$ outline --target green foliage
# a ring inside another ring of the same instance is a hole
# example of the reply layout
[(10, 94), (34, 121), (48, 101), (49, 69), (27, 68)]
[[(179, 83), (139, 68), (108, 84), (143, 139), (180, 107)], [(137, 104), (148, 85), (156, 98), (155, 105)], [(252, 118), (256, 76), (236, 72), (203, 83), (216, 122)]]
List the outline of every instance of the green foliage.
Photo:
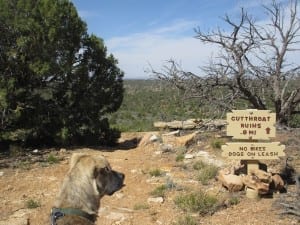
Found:
[(158, 177), (163, 175), (164, 174), (162, 170), (155, 168), (157, 169), (154, 169), (150, 171), (149, 172), (150, 175), (154, 177)]
[(175, 159), (177, 163), (178, 162), (182, 162), (184, 159), (185, 155), (187, 151), (187, 148), (185, 147), (181, 147), (176, 149), (177, 154)]
[(97, 144), (102, 142), (109, 143), (114, 142), (120, 133), (110, 128), (107, 118), (108, 114), (115, 112), (121, 105), (123, 98), (123, 73), (117, 66), (117, 61), (112, 55), (108, 55), (103, 40), (93, 35), (88, 35), (86, 25), (78, 15), (77, 10), (69, 0), (14, 0), (10, 1), (0, 0), (0, 29), (2, 34), (0, 40), (0, 110), (1, 114), (0, 141), (11, 143), (15, 142), (30, 145), (38, 145)]
[(240, 201), (239, 197), (236, 196), (232, 196), (228, 201), (229, 205), (237, 205)]
[(164, 197), (166, 192), (168, 189), (169, 188), (165, 185), (161, 185), (157, 187), (150, 193), (150, 194), (155, 197)]
[(54, 155), (50, 153), (47, 158), (47, 162), (51, 164), (54, 164), (59, 162), (59, 159)]
[(221, 139), (212, 139), (210, 143), (211, 147), (215, 149), (221, 149), (221, 146), (225, 144), (225, 141)]
[(217, 172), (218, 172), (218, 168), (214, 165), (210, 164), (208, 164), (200, 160), (200, 161), (195, 162), (193, 165), (193, 169), (197, 170), (198, 171), (197, 178), (200, 182), (204, 185), (208, 184), (208, 181), (216, 176)]
[(192, 216), (188, 215), (185, 216), (180, 218), (174, 223), (172, 224), (175, 225), (198, 225), (198, 223)]
[(31, 209), (37, 208), (41, 206), (40, 202), (37, 201), (32, 199), (28, 199), (30, 200), (27, 200), (25, 204), (26, 206), (26, 208)]
[(177, 206), (184, 211), (191, 212), (196, 212), (202, 214), (211, 213), (215, 211), (218, 204), (217, 198), (213, 196), (207, 194), (202, 191), (198, 191), (198, 192), (191, 193), (183, 195), (177, 196), (174, 201)]
[(165, 197), (166, 192), (169, 190), (175, 189), (178, 190), (182, 190), (182, 188), (178, 187), (176, 183), (174, 183), (174, 181), (168, 177), (166, 180), (166, 183), (155, 188), (150, 194), (155, 197)]
[(288, 122), (288, 125), (293, 128), (299, 128), (300, 126), (300, 115), (298, 114), (294, 114), (296, 115), (291, 115), (291, 116)]
[(198, 170), (200, 170), (206, 167), (207, 164), (205, 163), (201, 160), (198, 161), (193, 164), (193, 169)]
[(175, 157), (176, 162), (180, 162), (184, 160), (184, 153), (179, 153), (176, 157), (176, 159)]
[(205, 167), (200, 170), (198, 175), (197, 177), (200, 182), (204, 185), (208, 184), (208, 181), (216, 176), (217, 172), (218, 172), (218, 168), (216, 166), (212, 165), (206, 165)]
[(191, 99), (187, 100), (183, 100), (180, 91), (164, 82), (156, 80), (125, 80), (124, 83), (125, 90), (123, 103), (118, 111), (110, 115), (109, 119), (112, 126), (121, 130), (122, 131), (146, 131), (153, 130), (153, 121), (161, 121), (184, 120), (187, 118), (202, 118), (203, 116), (199, 111), (197, 102)]
[(23, 170), (27, 170), (31, 169), (32, 163), (30, 161), (24, 160), (26, 161), (22, 161), (18, 162), (17, 167)]

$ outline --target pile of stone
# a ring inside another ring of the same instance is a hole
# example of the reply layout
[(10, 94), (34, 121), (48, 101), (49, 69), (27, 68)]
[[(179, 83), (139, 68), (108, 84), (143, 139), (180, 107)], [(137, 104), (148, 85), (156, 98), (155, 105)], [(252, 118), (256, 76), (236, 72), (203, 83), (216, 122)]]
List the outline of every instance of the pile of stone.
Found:
[(226, 120), (214, 119), (216, 120), (208, 119), (187, 119), (189, 120), (180, 121), (176, 120), (168, 122), (161, 121), (157, 121), (153, 124), (155, 128), (164, 129), (169, 129), (173, 130), (177, 129), (184, 130), (191, 130), (195, 129), (208, 130), (212, 131), (215, 130), (220, 130), (224, 129), (227, 123)]
[[(220, 170), (216, 178), (221, 182), (223, 186), (227, 188), (231, 192), (236, 192), (246, 189), (244, 188), (249, 188), (255, 191), (259, 194), (262, 195), (274, 192), (281, 191), (284, 189), (284, 182), (279, 174), (273, 174), (265, 171), (261, 169), (252, 169), (246, 173), (245, 172), (244, 164), (238, 166), (234, 166), (230, 168), (225, 168)], [(244, 170), (244, 172), (240, 172)]]

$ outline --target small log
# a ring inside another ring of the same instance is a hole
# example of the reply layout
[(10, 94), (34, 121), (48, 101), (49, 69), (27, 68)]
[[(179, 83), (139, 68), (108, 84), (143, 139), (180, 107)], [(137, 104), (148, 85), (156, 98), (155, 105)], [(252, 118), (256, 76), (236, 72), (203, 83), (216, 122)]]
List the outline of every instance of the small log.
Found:
[(182, 121), (178, 121), (176, 120), (169, 122), (158, 121), (153, 124), (155, 128), (164, 129), (181, 129), (185, 130), (192, 129), (203, 129), (216, 130), (216, 129), (220, 130), (225, 127), (227, 123), (226, 122), (225, 120), (210, 120), (192, 119), (187, 119), (189, 120)]

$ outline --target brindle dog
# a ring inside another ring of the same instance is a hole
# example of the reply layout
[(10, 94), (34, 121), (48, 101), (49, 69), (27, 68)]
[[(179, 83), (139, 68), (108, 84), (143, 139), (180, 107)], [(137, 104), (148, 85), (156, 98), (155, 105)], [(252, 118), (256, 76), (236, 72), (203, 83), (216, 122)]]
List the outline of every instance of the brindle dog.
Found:
[(71, 156), (70, 168), (63, 182), (62, 188), (52, 209), (51, 216), (51, 225), (94, 225), (100, 205), (100, 199), (105, 195), (110, 195), (119, 190), (124, 186), (123, 182), (125, 177), (122, 173), (112, 170), (107, 160), (99, 154), (76, 153)]

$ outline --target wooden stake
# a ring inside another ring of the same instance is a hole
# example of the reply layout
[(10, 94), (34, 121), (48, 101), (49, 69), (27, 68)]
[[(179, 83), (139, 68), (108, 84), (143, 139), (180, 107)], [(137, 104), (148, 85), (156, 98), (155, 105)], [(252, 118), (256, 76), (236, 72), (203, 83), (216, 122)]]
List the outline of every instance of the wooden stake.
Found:
[(248, 160), (246, 161), (247, 165), (247, 174), (250, 175), (250, 171), (253, 170), (258, 170), (259, 168), (259, 164), (258, 160)]
[[(258, 160), (248, 160), (246, 161), (247, 169), (247, 174), (249, 175), (251, 174), (250, 171), (254, 171), (258, 169), (259, 169), (259, 164)], [(249, 198), (254, 199), (258, 199), (259, 197), (258, 192), (256, 192), (252, 189), (248, 187), (246, 189), (246, 196)]]

